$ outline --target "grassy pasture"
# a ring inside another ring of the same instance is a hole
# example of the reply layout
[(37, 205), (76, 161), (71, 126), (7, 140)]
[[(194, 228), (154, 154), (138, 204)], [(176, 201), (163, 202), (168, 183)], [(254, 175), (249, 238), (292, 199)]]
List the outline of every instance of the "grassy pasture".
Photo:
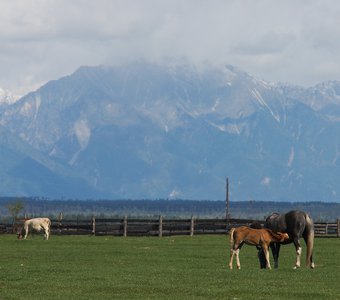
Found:
[(233, 300), (252, 299), (340, 299), (340, 239), (332, 238), (316, 238), (314, 255), (317, 269), (311, 270), (303, 267), (298, 270), (292, 270), (295, 257), (293, 245), (282, 246), (280, 268), (276, 270), (259, 270), (255, 248), (245, 245), (240, 253), (241, 269), (227, 270), (229, 258), (229, 243), (226, 236), (220, 235), (209, 236), (148, 237), (126, 237), (52, 236), (49, 241), (43, 241), (41, 235), (20, 242), (14, 235), (0, 235), (0, 299), (155, 299), (229, 299)]

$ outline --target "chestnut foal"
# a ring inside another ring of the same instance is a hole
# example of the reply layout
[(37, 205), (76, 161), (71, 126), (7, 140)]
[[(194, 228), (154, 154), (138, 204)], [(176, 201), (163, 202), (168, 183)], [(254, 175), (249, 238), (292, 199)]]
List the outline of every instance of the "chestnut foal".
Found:
[(268, 249), (271, 242), (279, 242), (279, 243), (288, 241), (289, 237), (287, 233), (273, 232), (272, 230), (265, 228), (259, 229), (255, 229), (245, 226), (230, 229), (230, 234), (231, 252), (230, 257), (229, 268), (232, 269), (233, 259), (234, 255), (236, 255), (236, 260), (237, 268), (240, 269), (239, 251), (244, 244), (252, 245), (261, 247), (265, 255), (266, 261), (266, 268), (271, 269), (269, 258), (269, 253)]

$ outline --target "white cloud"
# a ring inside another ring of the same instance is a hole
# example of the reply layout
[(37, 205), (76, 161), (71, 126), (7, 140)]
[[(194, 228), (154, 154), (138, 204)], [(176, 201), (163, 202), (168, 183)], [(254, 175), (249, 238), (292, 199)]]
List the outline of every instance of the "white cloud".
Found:
[(292, 145), (290, 152), (288, 160), (288, 167), (291, 167), (293, 163), (295, 157), (295, 153), (294, 148)]
[(0, 2), (0, 65), (2, 69), (0, 76), (0, 87), (14, 90), (20, 93), (36, 88), (43, 83), (70, 73), (82, 65), (117, 64), (139, 58), (160, 61), (169, 57), (187, 58), (194, 62), (209, 61), (216, 64), (228, 63), (238, 66), (258, 77), (273, 81), (284, 81), (298, 84), (311, 85), (324, 80), (333, 79), (340, 80), (340, 2), (333, 0), (323, 1), (313, 0), (309, 1), (231, 0), (223, 1), (183, 0), (100, 0), (96, 1), (84, 0), (37, 0), (24, 2), (17, 0), (5, 0)]
[(261, 185), (265, 186), (269, 186), (271, 181), (272, 180), (268, 177), (266, 176), (262, 179), (261, 184)]
[(181, 194), (181, 192), (175, 189), (171, 191), (168, 197), (171, 199), (175, 199), (179, 197)]

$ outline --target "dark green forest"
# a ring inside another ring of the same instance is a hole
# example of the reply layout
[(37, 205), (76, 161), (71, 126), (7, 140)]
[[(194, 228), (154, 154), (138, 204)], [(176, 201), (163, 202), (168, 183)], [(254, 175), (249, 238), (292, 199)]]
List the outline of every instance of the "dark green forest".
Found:
[[(226, 205), (225, 201), (189, 200), (170, 200), (166, 199), (150, 200), (98, 200), (65, 200), (23, 197), (0, 197), (0, 220), (9, 219), (14, 216), (10, 208), (19, 203), (19, 210), (16, 217), (29, 217), (48, 216), (55, 219), (62, 213), (65, 218), (81, 217), (86, 218), (94, 216), (99, 217), (121, 217), (125, 216), (134, 217), (148, 217), (153, 218), (161, 215), (170, 218), (187, 218), (193, 216), (199, 218), (225, 218), (226, 214)], [(229, 207), (230, 218), (242, 218), (262, 220), (271, 213), (276, 212), (281, 213), (296, 209), (306, 211), (312, 216), (315, 221), (323, 222), (324, 221), (332, 222), (340, 217), (340, 203), (310, 202), (277, 202), (255, 201), (245, 201), (237, 202), (231, 201)]]

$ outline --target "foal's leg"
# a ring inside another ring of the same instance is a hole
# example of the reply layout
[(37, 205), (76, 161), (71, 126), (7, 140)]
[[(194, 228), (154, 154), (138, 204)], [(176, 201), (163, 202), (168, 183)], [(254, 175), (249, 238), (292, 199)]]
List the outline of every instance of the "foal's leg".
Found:
[(244, 244), (244, 241), (242, 241), (238, 246), (236, 252), (235, 250), (236, 257), (236, 261), (237, 269), (241, 269), (241, 267), (240, 263), (239, 254), (240, 250)]
[(266, 268), (271, 269), (271, 267), (269, 257), (269, 252), (268, 245), (265, 245), (265, 243), (262, 247), (265, 257), (266, 261)]
[(237, 242), (233, 241), (231, 241), (230, 257), (229, 268), (232, 269), (233, 267), (233, 261), (234, 255), (237, 255), (237, 251), (239, 251), (238, 249), (240, 246)]
[(297, 237), (293, 239), (294, 244), (296, 249), (296, 254), (297, 254), (296, 258), (296, 262), (294, 268), (295, 269), (299, 268), (301, 264), (301, 258), (302, 248), (298, 238)]
[(236, 252), (236, 261), (237, 269), (241, 269), (240, 263), (239, 256), (240, 249), (237, 249)]
[(230, 257), (229, 268), (232, 269), (233, 267), (233, 259), (235, 254), (236, 256), (236, 264), (238, 269), (240, 269), (239, 253), (239, 249), (238, 247), (235, 251), (234, 248), (231, 248)]
[(232, 269), (233, 267), (233, 259), (235, 252), (236, 251), (232, 249), (234, 248), (231, 248), (230, 253), (230, 257), (229, 268)]

